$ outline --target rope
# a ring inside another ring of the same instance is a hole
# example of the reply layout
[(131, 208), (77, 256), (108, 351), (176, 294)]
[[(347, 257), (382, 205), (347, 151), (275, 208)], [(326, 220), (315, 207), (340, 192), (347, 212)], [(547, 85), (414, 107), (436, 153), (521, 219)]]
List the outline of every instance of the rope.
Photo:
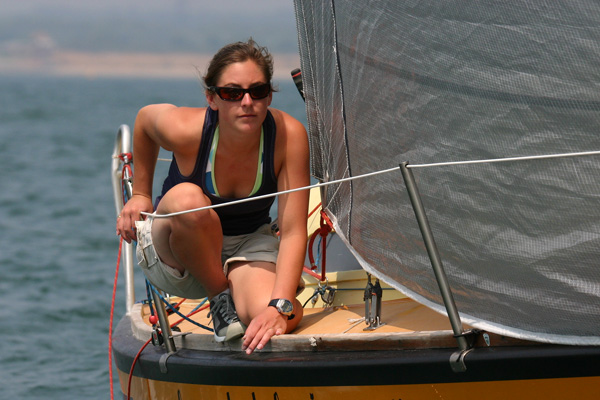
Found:
[[(310, 263), (310, 268), (309, 272), (312, 276), (316, 277), (321, 281), (325, 281), (326, 269), (326, 261), (327, 237), (333, 230), (333, 225), (331, 221), (324, 211), (321, 209), (320, 218), (320, 227), (316, 229), (314, 233), (311, 235), (308, 246), (308, 255)], [(317, 236), (320, 236), (320, 241), (321, 249), (318, 254), (322, 256), (321, 265), (321, 275), (310, 273), (316, 270), (318, 261), (316, 263), (313, 253), (313, 248), (314, 242)], [(305, 268), (306, 271), (309, 268)]]
[[(122, 175), (120, 176), (124, 177), (127, 176), (129, 180), (133, 177), (133, 173), (130, 164), (123, 164)], [(125, 179), (122, 179), (121, 184), (123, 200), (123, 204), (125, 204), (128, 200), (127, 184)]]
[(129, 153), (122, 153), (115, 157), (116, 158), (120, 159), (123, 163), (128, 164), (132, 162), (133, 161), (133, 157), (131, 152), (127, 152)]
[[(133, 361), (129, 372), (128, 381), (127, 398), (130, 399), (131, 397), (131, 385), (133, 374), (134, 369), (144, 349), (152, 342), (152, 338), (151, 338), (145, 342), (136, 355)], [(189, 320), (189, 317), (207, 308), (210, 305), (206, 304), (207, 299), (205, 299), (197, 306), (186, 316), (185, 316), (178, 321), (170, 325), (172, 328), (176, 326), (185, 320)], [(187, 299), (182, 299), (175, 307), (179, 306)], [(161, 296), (159, 292), (158, 294), (162, 301), (167, 301)], [(154, 290), (155, 290), (150, 283), (146, 283)], [(111, 399), (112, 397), (112, 382), (111, 384)], [(152, 306), (150, 303), (150, 308), (152, 311)], [(171, 305), (167, 303), (165, 304)]]
[(352, 323), (352, 325), (348, 328), (341, 333), (346, 333), (351, 330), (358, 325), (366, 321), (364, 317), (356, 320), (350, 320), (349, 318), (349, 323)]
[(213, 329), (207, 326), (201, 324), (191, 319), (184, 315), (173, 307), (160, 293), (152, 284), (149, 284), (149, 286), (153, 292), (157, 294), (163, 303), (174, 313), (183, 318), (189, 322), (203, 329), (213, 332)]
[(204, 210), (213, 209), (238, 204), (269, 198), (291, 193), (318, 188), (354, 180), (377, 175), (399, 170), (399, 166), (394, 168), (386, 169), (352, 177), (344, 178), (338, 180), (330, 181), (302, 187), (259, 196), (241, 199), (225, 203), (213, 205), (177, 212), (166, 214), (156, 214), (144, 212), (141, 212), (142, 215), (150, 216), (156, 218), (166, 218)]
[[(110, 395), (111, 400), (114, 400), (113, 366), (112, 357), (112, 339), (114, 320), (114, 312), (117, 286), (123, 246), (123, 239), (121, 236), (119, 243), (119, 247), (114, 279), (111, 306), (109, 327), (108, 344), (109, 377), (110, 383)], [(130, 164), (133, 158), (131, 153), (123, 153), (112, 158), (119, 158), (123, 162), (122, 175), (123, 178), (128, 171), (130, 178), (132, 175), (132, 170)], [(127, 203), (127, 193), (124, 179), (121, 182), (121, 188), (123, 199), (123, 204)]]
[(172, 328), (178, 325), (189, 318), (190, 317), (198, 313), (199, 312), (209, 308), (209, 304), (203, 304), (208, 300), (206, 299), (197, 306), (189, 313), (187, 315), (188, 318), (182, 318), (171, 325)]
[[(149, 216), (156, 218), (167, 218), (194, 212), (218, 208), (268, 198), (275, 197), (286, 194), (323, 187), (378, 175), (400, 170), (400, 166), (354, 176), (316, 184), (269, 194), (253, 197), (236, 200), (230, 202), (202, 207), (183, 211), (166, 214), (157, 214), (141, 212), (142, 215)], [(409, 164), (406, 168), (421, 168), (441, 166), (450, 166), (470, 164), (505, 162), (544, 159), (596, 155), (600, 155), (600, 151), (591, 151), (587, 152), (567, 153), (548, 155), (517, 157), (512, 157), (496, 159), (475, 160), (422, 164)]]
[(321, 280), (321, 275), (315, 272), (306, 266), (304, 266), (303, 269), (304, 272), (315, 278), (320, 282)]
[[(131, 395), (131, 385), (133, 374), (134, 369), (144, 349), (152, 342), (152, 338), (145, 342), (145, 343), (140, 349), (136, 355), (132, 363), (129, 374), (128, 379), (128, 387), (127, 398), (131, 398), (130, 393)], [(186, 316), (189, 317), (209, 307), (208, 303), (202, 307), (201, 307), (206, 301), (206, 300), (202, 302)], [(178, 321), (172, 324), (171, 327), (172, 328), (176, 326), (186, 319), (184, 317)], [(112, 387), (112, 382), (111, 385), (111, 398), (113, 398), (112, 395), (113, 392)], [(184, 299), (177, 305), (180, 305), (186, 299)]]
[[(124, 161), (124, 157), (129, 155), (129, 159), (130, 161), (133, 157), (131, 153), (120, 153), (122, 154), (112, 156), (111, 158), (114, 160), (118, 159), (122, 161)], [(161, 158), (159, 157), (155, 160), (158, 161), (166, 161), (170, 162), (174, 160), (170, 159), (171, 158)]]
[[(123, 154), (127, 154), (131, 156), (131, 153), (123, 153), (120, 155), (114, 155), (110, 158), (115, 159), (119, 159), (123, 160)], [(161, 161), (170, 162), (172, 161), (172, 159), (162, 158), (158, 157), (160, 158), (157, 158), (157, 161)]]
[(108, 348), (109, 354), (108, 353), (109, 367), (110, 390), (111, 400), (115, 399), (114, 398), (113, 370), (112, 355), (112, 337), (113, 329), (114, 313), (116, 293), (119, 271), (120, 264), (121, 260), (122, 248), (123, 239), (121, 238), (119, 246), (118, 256), (115, 274), (113, 287), (110, 316), (108, 344)]
[(136, 355), (132, 363), (129, 374), (128, 380), (127, 399), (131, 399), (131, 384), (133, 375), (133, 371), (136, 364), (142, 352), (148, 345), (152, 340), (153, 339), (149, 339), (141, 348)]
[(319, 208), (320, 206), (321, 208), (322, 202), (319, 202), (317, 206), (308, 214), (308, 218), (310, 218)]
[(475, 160), (466, 161), (446, 162), (425, 164), (407, 165), (407, 168), (421, 168), (443, 166), (449, 166), (473, 164), (488, 163), (519, 161), (557, 158), (596, 155), (600, 155), (600, 151), (590, 151), (588, 152), (564, 153), (559, 154), (545, 155), (533, 156), (511, 157), (495, 159)]

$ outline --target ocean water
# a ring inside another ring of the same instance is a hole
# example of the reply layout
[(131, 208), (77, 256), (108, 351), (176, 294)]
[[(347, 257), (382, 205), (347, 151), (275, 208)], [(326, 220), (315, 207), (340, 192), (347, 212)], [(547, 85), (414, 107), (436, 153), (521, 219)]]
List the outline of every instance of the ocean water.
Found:
[[(108, 352), (109, 315), (119, 242), (115, 234), (115, 214), (110, 177), (111, 156), (118, 127), (126, 123), (132, 128), (137, 110), (144, 105), (159, 102), (168, 102), (184, 106), (204, 106), (205, 102), (199, 82), (193, 77), (187, 80), (98, 79), (21, 76), (0, 77), (0, 300), (0, 317), (3, 327), (0, 331), (0, 399), (110, 399)], [(291, 82), (277, 82), (280, 90), (274, 96), (273, 107), (283, 109), (305, 123), (304, 104)], [(122, 273), (118, 283), (115, 311), (115, 326), (125, 310)], [(140, 271), (136, 269), (136, 298), (142, 299), (143, 278)], [(115, 398), (120, 398), (115, 368)], [(165, 164), (158, 167), (158, 175), (167, 168)]]

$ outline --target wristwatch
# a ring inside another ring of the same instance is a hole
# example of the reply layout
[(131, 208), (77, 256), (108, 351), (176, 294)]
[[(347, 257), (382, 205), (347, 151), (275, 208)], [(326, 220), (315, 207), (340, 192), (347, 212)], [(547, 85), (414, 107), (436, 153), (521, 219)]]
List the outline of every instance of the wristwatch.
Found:
[(287, 316), (288, 320), (290, 320), (294, 318), (295, 316), (296, 315), (292, 314), (293, 310), (293, 306), (292, 302), (286, 299), (274, 299), (269, 302), (268, 306), (275, 307), (279, 313), (285, 316)]

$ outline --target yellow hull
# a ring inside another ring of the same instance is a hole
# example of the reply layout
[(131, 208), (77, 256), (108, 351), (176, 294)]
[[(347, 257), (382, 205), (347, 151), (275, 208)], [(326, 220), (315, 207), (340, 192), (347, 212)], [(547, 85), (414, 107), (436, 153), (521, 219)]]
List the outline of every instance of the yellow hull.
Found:
[[(131, 388), (131, 396), (133, 400), (145, 399), (151, 400), (180, 399), (241, 400), (245, 399), (314, 400), (324, 399), (331, 400), (351, 400), (355, 399), (418, 400), (434, 399), (455, 400), (478, 400), (557, 399), (600, 400), (600, 377), (525, 380), (428, 384), (326, 387), (266, 387), (197, 385), (151, 380), (133, 377)], [(123, 394), (127, 392), (128, 374), (119, 371)]]

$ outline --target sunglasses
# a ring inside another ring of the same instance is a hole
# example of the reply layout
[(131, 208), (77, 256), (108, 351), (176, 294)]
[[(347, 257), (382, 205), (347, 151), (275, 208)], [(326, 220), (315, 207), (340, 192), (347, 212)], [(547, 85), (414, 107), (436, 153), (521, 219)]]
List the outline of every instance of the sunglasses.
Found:
[(227, 101), (238, 101), (242, 100), (246, 93), (250, 94), (250, 97), (255, 100), (264, 99), (270, 94), (272, 89), (270, 84), (266, 83), (261, 85), (245, 89), (233, 87), (223, 87), (211, 86), (207, 89), (216, 93), (222, 100)]

